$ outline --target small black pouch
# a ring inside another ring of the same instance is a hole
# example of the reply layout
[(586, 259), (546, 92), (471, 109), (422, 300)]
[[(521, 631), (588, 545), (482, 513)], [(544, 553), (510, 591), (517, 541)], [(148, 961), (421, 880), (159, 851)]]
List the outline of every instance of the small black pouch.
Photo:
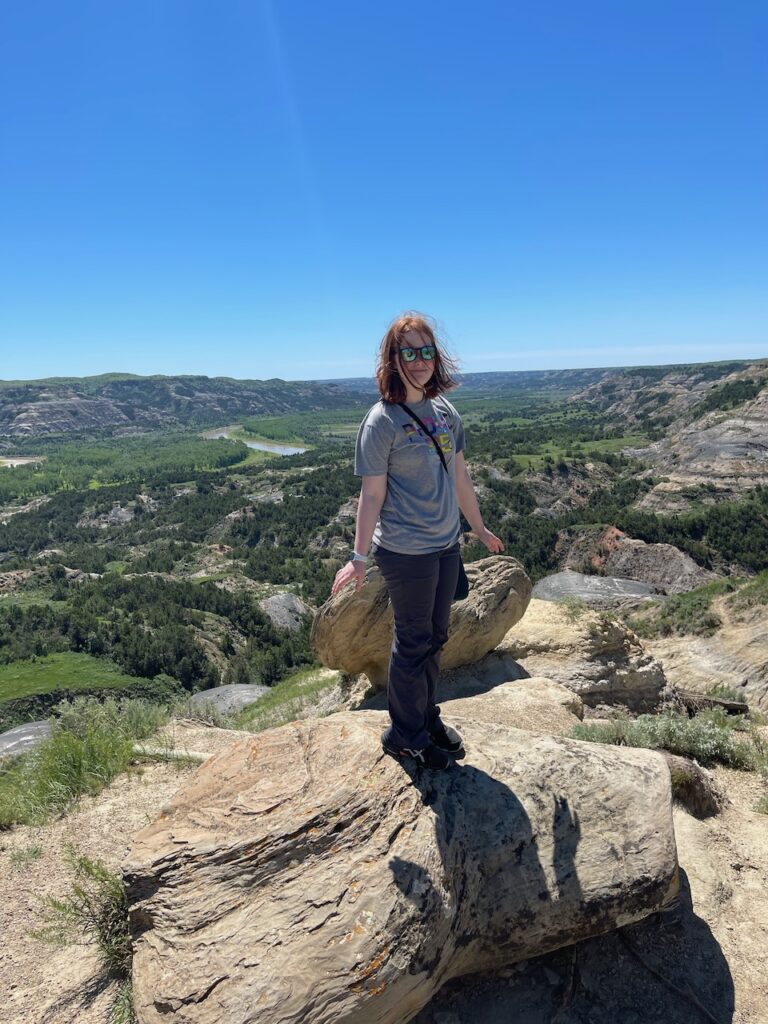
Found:
[(459, 562), (459, 570), (456, 588), (453, 598), (454, 601), (463, 600), (468, 597), (469, 591), (469, 581), (462, 561), (460, 557)]

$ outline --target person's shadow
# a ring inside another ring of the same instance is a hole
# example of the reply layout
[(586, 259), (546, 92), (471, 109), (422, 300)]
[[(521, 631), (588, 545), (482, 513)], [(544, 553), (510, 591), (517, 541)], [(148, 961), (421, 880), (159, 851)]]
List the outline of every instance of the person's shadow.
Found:
[(416, 920), (450, 921), (436, 948), (433, 932), (426, 933), (410, 967), (411, 973), (438, 970), (441, 977), (466, 973), (478, 960), (489, 968), (531, 955), (547, 943), (547, 935), (557, 935), (560, 942), (575, 941), (584, 922), (574, 921), (573, 905), (580, 903), (582, 896), (574, 861), (580, 834), (579, 824), (566, 799), (543, 791), (534, 798), (542, 803), (536, 808), (547, 824), (535, 831), (524, 805), (510, 787), (474, 766), (458, 764), (441, 774), (404, 767), (432, 816), (440, 862), (438, 879), (424, 865), (393, 855), (389, 865), (399, 890), (413, 905)]
[[(537, 819), (548, 823), (537, 835), (527, 811), (510, 787), (474, 766), (458, 764), (447, 772), (433, 773), (417, 768), (405, 768), (425, 805), (432, 811), (441, 872), (395, 855), (389, 862), (395, 883), (411, 905), (412, 920), (429, 924), (412, 930), (413, 950), (408, 973), (429, 972), (437, 992), (427, 1006), (456, 1008), (464, 990), (475, 993), (477, 985), (461, 979), (482, 965), (482, 979), (493, 995), (496, 1015), (470, 998), (459, 1019), (497, 1024), (510, 1020), (549, 1024), (556, 1013), (558, 1024), (614, 1024), (625, 1019), (641, 1024), (688, 1024), (707, 1020), (693, 1000), (677, 993), (652, 973), (655, 965), (682, 991), (691, 989), (721, 1024), (729, 1024), (734, 1012), (734, 984), (722, 950), (705, 922), (694, 914), (685, 873), (680, 871), (681, 890), (676, 904), (633, 925), (621, 927), (622, 895), (600, 901), (599, 912), (585, 903), (576, 863), (581, 833), (580, 817), (564, 796), (542, 789)], [(529, 1013), (523, 1014), (523, 1000), (514, 984), (493, 975), (499, 968), (520, 961), (520, 984), (553, 963), (562, 983), (537, 988)], [(432, 1016), (425, 1007), (414, 1019), (414, 1024), (432, 1024)], [(602, 934), (583, 940), (585, 918)], [(554, 952), (541, 955), (536, 951), (547, 947)]]

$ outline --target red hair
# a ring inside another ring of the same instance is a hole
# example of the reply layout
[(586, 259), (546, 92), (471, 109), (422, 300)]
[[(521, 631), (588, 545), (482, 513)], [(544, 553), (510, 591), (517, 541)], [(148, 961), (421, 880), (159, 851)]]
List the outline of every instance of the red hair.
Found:
[(431, 399), (459, 385), (455, 377), (459, 371), (454, 360), (440, 349), (433, 320), (425, 315), (411, 311), (398, 316), (389, 326), (381, 342), (376, 369), (376, 377), (380, 393), (384, 402), (395, 404), (406, 400), (406, 386), (401, 377), (398, 365), (398, 353), (404, 335), (409, 331), (417, 332), (423, 339), (425, 343), (435, 347), (435, 355), (433, 372), (424, 389), (427, 398)]

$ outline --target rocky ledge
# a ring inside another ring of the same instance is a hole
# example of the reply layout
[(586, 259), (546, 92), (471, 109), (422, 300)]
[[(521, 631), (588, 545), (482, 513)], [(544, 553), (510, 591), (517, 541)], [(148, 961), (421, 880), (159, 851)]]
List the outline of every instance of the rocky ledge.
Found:
[(383, 712), (347, 712), (290, 725), (237, 741), (205, 763), (152, 824), (137, 834), (124, 865), (134, 942), (133, 986), (138, 1024), (219, 1022), (273, 1024), (405, 1024), (449, 978), (515, 963), (643, 918), (675, 899), (679, 885), (668, 767), (659, 753), (582, 743), (473, 720), (467, 707), (461, 723), (467, 750), (467, 761), (439, 775), (405, 768), (380, 751)]

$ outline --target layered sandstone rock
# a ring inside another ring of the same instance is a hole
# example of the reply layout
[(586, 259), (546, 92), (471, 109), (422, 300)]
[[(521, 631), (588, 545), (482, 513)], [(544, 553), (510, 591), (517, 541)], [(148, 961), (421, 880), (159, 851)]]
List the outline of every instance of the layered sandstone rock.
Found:
[(443, 718), (453, 724), (463, 725), (464, 721), (483, 722), (545, 735), (566, 735), (584, 716), (584, 706), (580, 697), (564, 686), (544, 677), (530, 677), (511, 681), (492, 687), (478, 700), (476, 695), (446, 699), (441, 702)]
[[(636, 503), (638, 508), (664, 513), (673, 513), (689, 507), (692, 500), (704, 504), (737, 500), (750, 490), (768, 482), (768, 388), (764, 387), (755, 397), (730, 410), (715, 410), (674, 427), (664, 439), (635, 453), (651, 464), (654, 477), (663, 471), (666, 477)], [(768, 376), (768, 364), (763, 363), (727, 378), (726, 382), (747, 381), (764, 381)]]
[(509, 655), (520, 663), (529, 674), (551, 678), (577, 693), (587, 706), (622, 704), (635, 711), (649, 711), (657, 705), (666, 682), (662, 666), (644, 650), (636, 635), (621, 623), (591, 610), (573, 612), (567, 607), (551, 602), (532, 599), (524, 617), (499, 644), (498, 651)]
[[(384, 581), (376, 567), (367, 569), (365, 587), (358, 593), (350, 586), (321, 606), (314, 620), (311, 640), (316, 657), (325, 665), (351, 674), (364, 673), (378, 689), (385, 687), (392, 636), (392, 614)], [(521, 619), (530, 599), (531, 583), (521, 564), (509, 556), (493, 556), (465, 566), (471, 591), (465, 600), (454, 603), (451, 614), (448, 641), (443, 650), (441, 665), (446, 669), (475, 662), (494, 649), (513, 625)]]
[[(406, 1024), (448, 978), (510, 964), (642, 918), (676, 896), (677, 870), (668, 767), (660, 754), (534, 735), (490, 722), (464, 721), (467, 761), (444, 773), (410, 772), (380, 751), (379, 734), (386, 718), (382, 712), (348, 713), (297, 723), (238, 741), (206, 762), (156, 820), (136, 836), (124, 866), (134, 940), (133, 995), (139, 1024), (203, 1024), (209, 1022), (276, 1024)], [(471, 698), (478, 709), (484, 697)]]
[(645, 648), (663, 664), (665, 676), (672, 686), (706, 694), (715, 686), (726, 687), (742, 695), (751, 707), (768, 711), (768, 616), (764, 605), (760, 604), (742, 609), (732, 606), (734, 598), (723, 597), (714, 599), (711, 607), (722, 623), (712, 636), (673, 636), (644, 640)]

